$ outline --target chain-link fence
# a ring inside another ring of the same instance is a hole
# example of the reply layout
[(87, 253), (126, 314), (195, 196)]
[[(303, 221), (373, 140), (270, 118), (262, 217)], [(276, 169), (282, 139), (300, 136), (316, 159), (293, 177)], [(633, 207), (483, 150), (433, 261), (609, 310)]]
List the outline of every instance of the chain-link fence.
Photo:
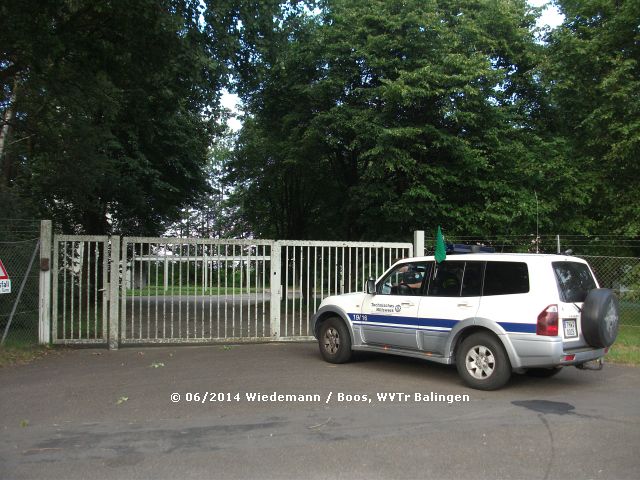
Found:
[[(38, 343), (39, 293), (39, 221), (34, 220), (4, 222), (0, 230), (0, 260), (5, 268), (11, 283), (10, 288), (10, 293), (0, 293), (0, 340), (5, 347), (17, 346), (34, 345)], [(6, 281), (1, 291), (9, 290)]]
[[(473, 245), (482, 245), (494, 248), (496, 252), (511, 253), (567, 253), (579, 256), (603, 256), (626, 257), (638, 257), (640, 253), (640, 236), (608, 235), (538, 235), (534, 233), (525, 235), (507, 235), (473, 236), (449, 235), (445, 234), (446, 242)], [(433, 249), (434, 237), (427, 238), (427, 250)]]
[(613, 289), (618, 295), (620, 300), (621, 318), (622, 325), (633, 325), (640, 326), (640, 258), (636, 257), (587, 256), (582, 256), (591, 266), (601, 287)]

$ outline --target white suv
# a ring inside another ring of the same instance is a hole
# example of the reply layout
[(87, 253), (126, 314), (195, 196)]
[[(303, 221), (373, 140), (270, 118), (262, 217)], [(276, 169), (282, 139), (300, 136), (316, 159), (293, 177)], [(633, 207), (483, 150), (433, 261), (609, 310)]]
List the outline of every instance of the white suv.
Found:
[(312, 328), (324, 359), (334, 364), (349, 361), (353, 350), (373, 351), (422, 358), (445, 364), (455, 364), (462, 379), (473, 388), (488, 390), (500, 388), (509, 380), (512, 371), (539, 376), (551, 376), (567, 365), (594, 368), (594, 364), (601, 368), (601, 360), (615, 340), (618, 329), (618, 300), (610, 289), (600, 289), (589, 266), (583, 259), (561, 255), (514, 254), (479, 254), (454, 255), (437, 265), (432, 257), (419, 257), (402, 260), (395, 264), (376, 281), (369, 279), (366, 292), (331, 296), (323, 300), (312, 321)]

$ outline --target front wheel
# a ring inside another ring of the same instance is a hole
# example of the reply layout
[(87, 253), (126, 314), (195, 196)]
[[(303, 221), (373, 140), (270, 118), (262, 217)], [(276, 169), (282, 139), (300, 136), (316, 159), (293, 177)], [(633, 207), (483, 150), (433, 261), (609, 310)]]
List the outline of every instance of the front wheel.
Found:
[(462, 341), (456, 352), (456, 365), (460, 376), (467, 385), (473, 388), (481, 390), (492, 390), (499, 389), (507, 383), (511, 375), (511, 366), (504, 347), (498, 339), (488, 333), (474, 333)]
[(320, 351), (325, 361), (338, 364), (346, 362), (350, 360), (352, 354), (351, 347), (351, 339), (347, 328), (344, 322), (340, 319), (336, 317), (332, 317), (323, 322), (320, 328), (318, 339), (319, 343)]

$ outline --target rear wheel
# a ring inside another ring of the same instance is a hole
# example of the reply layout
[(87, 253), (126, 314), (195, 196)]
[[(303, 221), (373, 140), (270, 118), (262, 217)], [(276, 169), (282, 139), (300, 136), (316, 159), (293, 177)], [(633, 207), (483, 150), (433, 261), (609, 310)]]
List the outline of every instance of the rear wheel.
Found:
[(347, 328), (344, 322), (340, 319), (336, 317), (331, 317), (321, 324), (318, 338), (320, 351), (325, 361), (338, 364), (346, 362), (350, 360), (352, 354), (351, 347), (351, 339)]
[(473, 388), (483, 390), (492, 390), (499, 389), (507, 383), (511, 375), (511, 366), (505, 350), (500, 341), (489, 333), (474, 333), (462, 341), (456, 352), (456, 365), (460, 376), (467, 385)]

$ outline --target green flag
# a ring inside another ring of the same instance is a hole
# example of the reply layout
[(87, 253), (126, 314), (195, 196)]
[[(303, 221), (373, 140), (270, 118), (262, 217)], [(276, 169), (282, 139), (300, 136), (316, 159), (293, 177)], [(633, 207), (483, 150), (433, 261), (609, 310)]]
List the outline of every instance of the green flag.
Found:
[(439, 225), (436, 233), (435, 252), (435, 259), (438, 264), (446, 259), (446, 248), (443, 235)]

